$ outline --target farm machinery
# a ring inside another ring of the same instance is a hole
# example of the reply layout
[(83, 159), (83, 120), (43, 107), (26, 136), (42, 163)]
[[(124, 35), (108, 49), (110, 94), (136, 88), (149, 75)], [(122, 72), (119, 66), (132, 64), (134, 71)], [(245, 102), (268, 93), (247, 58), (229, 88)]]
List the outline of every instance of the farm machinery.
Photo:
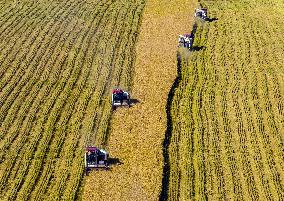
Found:
[(203, 20), (206, 20), (207, 18), (207, 10), (208, 9), (204, 8), (197, 9), (199, 8), (195, 9), (195, 17), (197, 17)]
[(186, 34), (182, 35), (179, 35), (178, 40), (178, 47), (184, 47), (189, 49), (190, 50), (192, 49), (193, 41), (193, 34)]
[(97, 148), (98, 147), (86, 147), (84, 159), (85, 159), (85, 165), (86, 175), (90, 169), (107, 169), (109, 168), (108, 161), (109, 155), (105, 150)]
[(116, 107), (126, 106), (130, 107), (130, 96), (128, 92), (124, 91), (121, 89), (114, 89), (112, 92), (112, 105), (113, 109), (116, 109)]

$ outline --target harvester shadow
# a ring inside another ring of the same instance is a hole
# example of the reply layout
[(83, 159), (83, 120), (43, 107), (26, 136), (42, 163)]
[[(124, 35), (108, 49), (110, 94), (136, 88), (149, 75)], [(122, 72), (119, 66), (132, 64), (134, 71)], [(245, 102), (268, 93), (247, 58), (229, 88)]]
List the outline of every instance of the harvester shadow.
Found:
[(141, 102), (137, 99), (130, 99), (130, 103), (132, 105), (130, 106), (135, 105), (139, 103)]
[(192, 51), (199, 51), (207, 47), (203, 46), (193, 46), (192, 49)]
[(218, 20), (218, 18), (206, 18), (205, 21), (210, 22), (212, 22)]
[(121, 165), (125, 163), (121, 162), (119, 158), (109, 158), (108, 161), (109, 165), (112, 166), (117, 165)]

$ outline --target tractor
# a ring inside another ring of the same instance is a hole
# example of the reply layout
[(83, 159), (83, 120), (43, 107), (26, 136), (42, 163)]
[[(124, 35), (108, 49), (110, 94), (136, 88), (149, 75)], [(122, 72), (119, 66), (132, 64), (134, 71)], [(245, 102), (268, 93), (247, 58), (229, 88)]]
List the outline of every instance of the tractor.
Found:
[(87, 175), (89, 171), (91, 169), (109, 169), (108, 161), (109, 155), (105, 150), (94, 147), (88, 146), (90, 147), (86, 147), (85, 154), (84, 159), (85, 157), (85, 171)]
[(199, 9), (195, 9), (195, 17), (199, 17), (200, 18), (203, 20), (207, 20), (207, 8), (203, 8)]
[(193, 38), (194, 40), (193, 34), (186, 34), (182, 35), (179, 35), (178, 42), (178, 44), (179, 42), (178, 47), (184, 47), (189, 49), (190, 50), (192, 49), (193, 43)]
[(112, 105), (113, 109), (116, 109), (116, 107), (126, 106), (130, 107), (130, 96), (128, 92), (122, 90), (117, 88), (112, 91)]

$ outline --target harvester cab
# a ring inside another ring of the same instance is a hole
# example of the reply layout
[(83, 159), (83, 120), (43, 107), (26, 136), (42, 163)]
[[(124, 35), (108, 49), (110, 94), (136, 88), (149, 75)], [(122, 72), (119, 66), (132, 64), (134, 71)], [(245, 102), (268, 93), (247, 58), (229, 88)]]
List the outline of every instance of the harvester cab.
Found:
[(207, 8), (202, 8), (200, 9), (195, 9), (195, 17), (198, 17), (202, 19), (202, 20), (206, 20), (207, 18)]
[(91, 168), (96, 169), (108, 169), (109, 167), (108, 163), (108, 159), (109, 155), (105, 150), (97, 148), (98, 147), (86, 147), (85, 154), (85, 165), (86, 175)]
[(193, 34), (185, 34), (183, 35), (179, 35), (178, 42), (179, 42), (178, 47), (184, 47), (189, 49), (190, 50), (192, 49), (193, 43)]
[(112, 105), (113, 109), (116, 109), (116, 107), (125, 106), (126, 106), (130, 107), (130, 97), (129, 93), (120, 89), (114, 89), (112, 92)]

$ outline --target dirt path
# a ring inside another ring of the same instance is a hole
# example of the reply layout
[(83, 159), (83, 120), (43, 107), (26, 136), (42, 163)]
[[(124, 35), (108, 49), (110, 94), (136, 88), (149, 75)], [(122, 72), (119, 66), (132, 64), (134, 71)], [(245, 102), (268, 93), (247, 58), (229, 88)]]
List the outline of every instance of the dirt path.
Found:
[(190, 33), (193, 22), (193, 13), (195, 4), (190, 0), (178, 0), (174, 1), (158, 0), (148, 0), (143, 17), (139, 39), (136, 50), (137, 56), (135, 67), (135, 73), (132, 97), (141, 102), (129, 109), (119, 109), (114, 113), (111, 125), (111, 130), (108, 149), (110, 153), (111, 157), (119, 159), (122, 164), (113, 166), (112, 171), (104, 171), (92, 172), (86, 179), (83, 196), (83, 200), (158, 200), (161, 189), (163, 166), (162, 144), (165, 134), (167, 118), (165, 109), (168, 93), (176, 76), (176, 65), (177, 35), (183, 33)]

